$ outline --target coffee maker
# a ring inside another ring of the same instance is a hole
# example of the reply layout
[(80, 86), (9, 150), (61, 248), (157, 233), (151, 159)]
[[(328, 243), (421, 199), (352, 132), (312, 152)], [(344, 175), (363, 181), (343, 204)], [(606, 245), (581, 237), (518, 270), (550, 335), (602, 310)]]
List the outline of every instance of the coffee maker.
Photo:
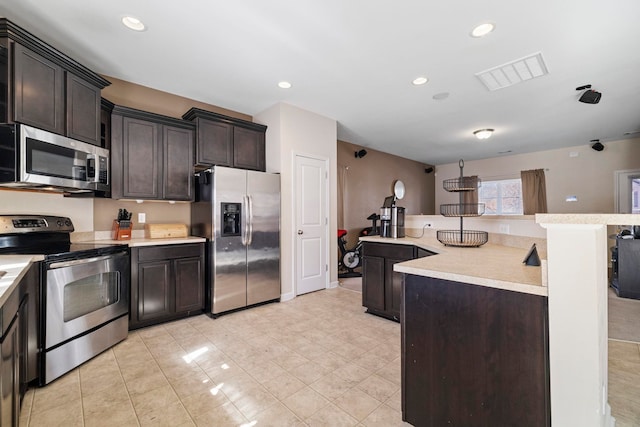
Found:
[(394, 195), (385, 198), (383, 205), (380, 209), (380, 218), (381, 222), (380, 231), (380, 236), (390, 238), (400, 238), (405, 237), (405, 229), (404, 225), (405, 221), (405, 208), (403, 207), (396, 206), (396, 200), (404, 197), (405, 188), (403, 182), (398, 179), (394, 184)]
[(405, 237), (405, 231), (404, 222), (405, 216), (405, 208), (401, 207), (393, 206), (391, 213), (391, 238), (401, 238)]
[[(380, 209), (380, 219), (381, 223), (380, 228), (380, 237), (392, 237), (391, 227), (392, 219), (392, 208), (391, 204), (394, 202), (389, 202), (390, 197), (387, 197), (383, 205)], [(393, 197), (391, 195), (391, 200)]]

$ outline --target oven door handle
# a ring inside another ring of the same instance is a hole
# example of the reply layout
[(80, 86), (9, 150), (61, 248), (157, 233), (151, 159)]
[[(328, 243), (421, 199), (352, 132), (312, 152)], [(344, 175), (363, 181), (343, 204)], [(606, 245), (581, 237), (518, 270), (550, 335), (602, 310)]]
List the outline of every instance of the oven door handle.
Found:
[(107, 255), (89, 258), (74, 260), (62, 262), (54, 262), (49, 265), (48, 269), (53, 269), (69, 267), (81, 265), (112, 259), (116, 254)]

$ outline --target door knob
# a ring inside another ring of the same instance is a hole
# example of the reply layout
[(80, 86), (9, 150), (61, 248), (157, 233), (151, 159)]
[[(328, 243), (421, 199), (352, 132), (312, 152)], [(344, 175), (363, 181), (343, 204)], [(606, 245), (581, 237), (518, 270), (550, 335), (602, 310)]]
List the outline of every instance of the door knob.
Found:
[(298, 235), (302, 235), (303, 233), (303, 231), (302, 230), (298, 230), (297, 233)]

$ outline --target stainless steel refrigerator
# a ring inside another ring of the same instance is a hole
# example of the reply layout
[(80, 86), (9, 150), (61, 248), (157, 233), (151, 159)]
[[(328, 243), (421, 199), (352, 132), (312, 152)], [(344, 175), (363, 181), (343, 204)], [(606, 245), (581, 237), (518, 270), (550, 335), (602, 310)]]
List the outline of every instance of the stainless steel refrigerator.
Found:
[(211, 169), (199, 173), (196, 178), (196, 200), (191, 207), (191, 230), (193, 235), (207, 238), (207, 307), (213, 315), (272, 300), (279, 300), (281, 291), (280, 280), (280, 175), (253, 171), (215, 166)]

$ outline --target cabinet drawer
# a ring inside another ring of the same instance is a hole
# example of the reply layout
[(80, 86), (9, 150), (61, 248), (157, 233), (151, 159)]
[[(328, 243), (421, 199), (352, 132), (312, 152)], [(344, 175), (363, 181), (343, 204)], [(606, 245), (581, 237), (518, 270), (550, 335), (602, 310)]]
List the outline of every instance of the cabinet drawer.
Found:
[(203, 249), (203, 245), (199, 243), (197, 244), (183, 244), (158, 246), (137, 248), (138, 252), (138, 262), (144, 262), (148, 261), (172, 259), (176, 258), (195, 257), (201, 256)]
[(415, 247), (412, 245), (389, 244), (381, 243), (365, 242), (363, 246), (363, 256), (375, 256), (387, 258), (402, 259), (414, 259)]

